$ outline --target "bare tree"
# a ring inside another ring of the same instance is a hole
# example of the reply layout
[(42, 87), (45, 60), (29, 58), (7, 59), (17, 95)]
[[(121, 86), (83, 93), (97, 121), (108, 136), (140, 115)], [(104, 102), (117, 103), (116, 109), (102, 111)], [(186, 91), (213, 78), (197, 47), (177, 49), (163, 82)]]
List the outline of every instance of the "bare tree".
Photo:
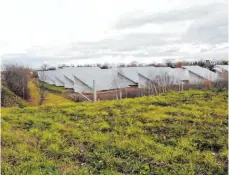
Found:
[(178, 90), (183, 90), (182, 86), (181, 85), (181, 81), (173, 76), (174, 75), (170, 75), (167, 73), (160, 73), (156, 75), (154, 75), (152, 74), (147, 77), (151, 78), (146, 82), (144, 89), (145, 89), (145, 94), (147, 91), (147, 95), (157, 95), (161, 93), (165, 93), (169, 90), (174, 88), (174, 86), (178, 86)]
[(116, 66), (118, 67), (126, 67), (126, 64), (122, 63), (121, 63)]
[(124, 84), (124, 78), (120, 75), (120, 71), (122, 74), (122, 72), (120, 69), (117, 74), (113, 74), (112, 86), (116, 89), (116, 99), (122, 99), (122, 91), (121, 87), (122, 88)]
[(46, 73), (48, 66), (49, 65), (45, 64), (41, 66), (41, 70), (38, 72), (39, 80), (35, 80), (34, 82), (38, 89), (39, 94), (40, 98), (40, 100), (39, 104), (41, 105), (43, 102), (45, 98), (47, 91), (47, 90), (45, 86), (45, 82), (47, 79), (47, 73)]
[[(118, 69), (118, 76), (117, 74), (118, 77), (120, 86), (119, 87), (123, 86), (122, 87), (124, 86), (125, 88), (124, 87), (125, 94), (125, 98), (127, 98), (127, 93), (128, 91), (126, 87), (126, 81), (124, 77), (125, 77), (125, 74), (122, 69)], [(121, 88), (119, 93), (120, 95), (121, 100), (123, 98), (122, 93), (123, 93)]]
[(127, 63), (127, 67), (137, 67), (138, 66), (138, 62), (137, 61), (134, 61), (130, 62), (128, 65)]
[(17, 95), (26, 100), (29, 99), (29, 91), (28, 84), (30, 77), (30, 69), (27, 67), (22, 65), (14, 64), (7, 64), (7, 63), (3, 65), (3, 70), (4, 84), (13, 92)]
[(148, 73), (148, 76), (146, 77), (140, 74), (139, 75), (139, 80), (142, 80), (139, 82), (140, 86), (139, 84), (140, 88), (140, 92), (141, 96), (149, 95), (153, 95), (155, 94), (156, 96), (157, 92), (156, 87), (154, 87), (158, 84), (155, 82), (157, 82), (154, 76), (154, 73)]

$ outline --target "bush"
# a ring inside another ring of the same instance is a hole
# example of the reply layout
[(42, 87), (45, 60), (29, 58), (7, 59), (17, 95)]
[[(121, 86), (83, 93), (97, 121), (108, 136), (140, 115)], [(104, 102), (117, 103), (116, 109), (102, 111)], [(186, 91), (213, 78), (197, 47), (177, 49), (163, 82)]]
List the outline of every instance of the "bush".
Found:
[(7, 64), (5, 65), (4, 66), (4, 73), (3, 71), (4, 82), (7, 88), (8, 88), (14, 93), (20, 97), (26, 100), (30, 99), (29, 98), (29, 91), (28, 84), (30, 72), (29, 68), (15, 64)]
[(17, 96), (11, 91), (7, 88), (3, 86), (1, 88), (1, 107), (9, 107), (18, 105), (20, 107), (24, 107), (26, 106), (26, 102), (21, 99), (21, 98)]

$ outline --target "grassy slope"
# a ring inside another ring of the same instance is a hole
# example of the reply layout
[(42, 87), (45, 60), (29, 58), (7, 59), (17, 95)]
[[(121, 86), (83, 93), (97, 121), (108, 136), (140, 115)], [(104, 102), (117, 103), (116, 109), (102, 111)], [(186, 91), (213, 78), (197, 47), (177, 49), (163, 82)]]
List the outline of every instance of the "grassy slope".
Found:
[(30, 80), (28, 84), (29, 89), (30, 93), (30, 103), (33, 105), (39, 105), (40, 99), (40, 98), (39, 94), (38, 89), (34, 83), (33, 84), (33, 80)]
[(45, 83), (44, 82), (44, 87), (48, 90), (55, 93), (63, 93), (67, 91), (68, 90), (63, 87), (60, 87), (52, 85)]
[(1, 106), (8, 107), (14, 106), (18, 106), (23, 107), (28, 105), (28, 103), (24, 100), (18, 96), (16, 95), (6, 87), (5, 86), (1, 86)]
[(44, 102), (43, 100), (43, 105), (49, 105), (47, 104), (52, 105), (61, 105), (65, 104), (68, 105), (73, 104), (75, 105), (76, 103), (65, 98), (61, 96), (50, 93), (47, 93), (47, 97), (46, 95)]
[(175, 92), (171, 92), (168, 96), (146, 97), (113, 101), (103, 101), (95, 103), (82, 103), (67, 105), (48, 105), (37, 107), (2, 109), (2, 174), (227, 174), (227, 144), (228, 138), (227, 113), (227, 92), (197, 91), (188, 91), (183, 93)]
[[(45, 99), (42, 103), (43, 105), (50, 104), (54, 105), (63, 104), (73, 104), (75, 103), (59, 95), (57, 95), (50, 92), (61, 93), (59, 94), (64, 93), (64, 88), (60, 87), (53, 86), (51, 85), (45, 84), (46, 89), (47, 87), (47, 92), (45, 98)], [(32, 82), (37, 80), (31, 80), (29, 83), (30, 94), (31, 98), (30, 103), (33, 105), (39, 105), (40, 99), (38, 89), (34, 83)]]

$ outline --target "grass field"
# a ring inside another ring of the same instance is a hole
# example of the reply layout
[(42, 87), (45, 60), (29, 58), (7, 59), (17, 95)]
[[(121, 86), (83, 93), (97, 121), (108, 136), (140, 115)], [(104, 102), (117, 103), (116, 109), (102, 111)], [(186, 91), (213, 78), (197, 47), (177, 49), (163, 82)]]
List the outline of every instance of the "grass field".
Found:
[(1, 166), (2, 174), (227, 174), (228, 158), (228, 96), (227, 91), (211, 91), (209, 90), (203, 91), (192, 90), (183, 92), (170, 92), (166, 95), (163, 95), (111, 101), (102, 101), (95, 103), (74, 103), (65, 102), (61, 104), (44, 105), (39, 107), (11, 108), (2, 108), (2, 164)]

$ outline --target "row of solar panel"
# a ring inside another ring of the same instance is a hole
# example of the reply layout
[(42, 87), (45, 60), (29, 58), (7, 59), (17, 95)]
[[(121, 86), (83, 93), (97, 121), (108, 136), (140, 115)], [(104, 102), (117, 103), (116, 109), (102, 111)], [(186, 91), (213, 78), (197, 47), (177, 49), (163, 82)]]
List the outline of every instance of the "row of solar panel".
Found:
[(158, 67), (129, 67), (119, 68), (105, 69), (101, 69), (97, 67), (70, 67), (61, 69), (46, 71), (39, 71), (38, 74), (40, 80), (53, 85), (59, 86), (63, 86), (66, 88), (73, 88), (75, 92), (93, 92), (93, 80), (95, 80), (96, 88), (97, 91), (117, 89), (121, 88), (125, 88), (131, 86), (146, 87), (149, 81), (154, 81), (159, 84), (169, 84), (178, 84), (185, 81), (194, 84), (202, 79), (206, 79), (214, 82), (217, 78), (217, 75), (209, 70), (198, 66), (185, 66), (182, 68)]

